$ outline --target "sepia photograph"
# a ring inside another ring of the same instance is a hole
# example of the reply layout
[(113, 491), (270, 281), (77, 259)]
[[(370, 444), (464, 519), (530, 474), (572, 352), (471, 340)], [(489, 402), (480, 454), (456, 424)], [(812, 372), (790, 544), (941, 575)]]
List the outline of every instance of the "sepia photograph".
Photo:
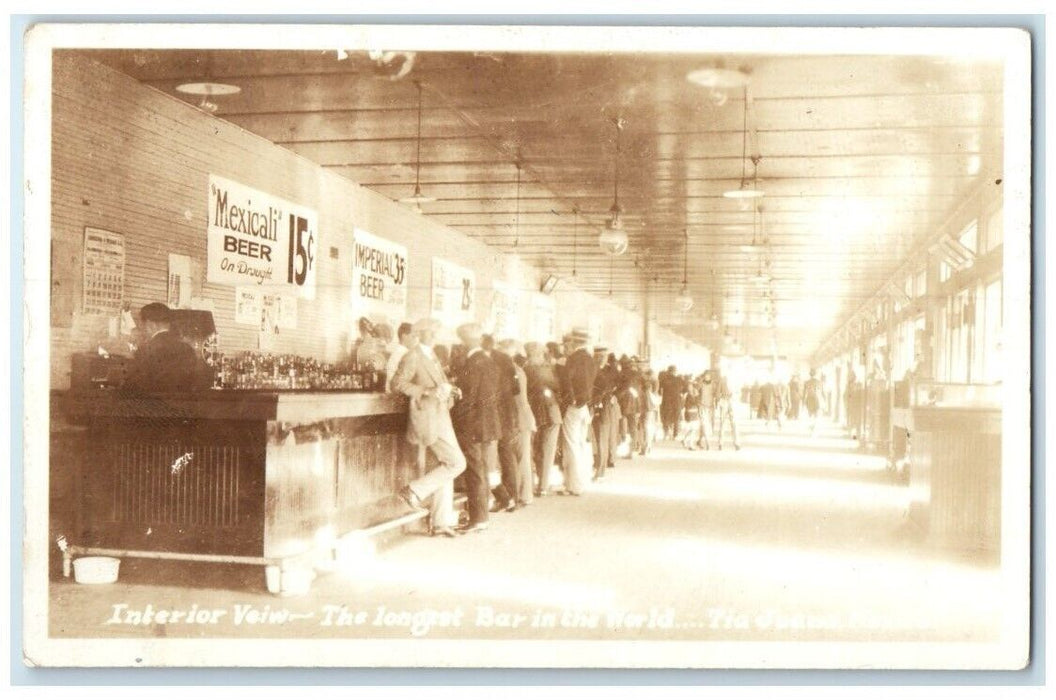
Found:
[(862, 669), (1022, 670), (1031, 660), (1031, 34), (1018, 28), (684, 27), (39, 23), (25, 36), (24, 661), (34, 667), (324, 667)]

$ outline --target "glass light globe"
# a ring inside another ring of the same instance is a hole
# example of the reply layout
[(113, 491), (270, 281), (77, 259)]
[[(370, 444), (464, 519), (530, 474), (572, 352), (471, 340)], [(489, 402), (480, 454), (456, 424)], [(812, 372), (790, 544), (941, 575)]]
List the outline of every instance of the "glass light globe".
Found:
[(598, 242), (603, 251), (612, 256), (618, 256), (623, 254), (627, 251), (629, 244), (629, 240), (626, 232), (620, 229), (607, 228), (599, 234)]
[(693, 298), (691, 297), (687, 288), (683, 286), (675, 300), (676, 304), (681, 311), (686, 312), (690, 310), (693, 306), (694, 302)]

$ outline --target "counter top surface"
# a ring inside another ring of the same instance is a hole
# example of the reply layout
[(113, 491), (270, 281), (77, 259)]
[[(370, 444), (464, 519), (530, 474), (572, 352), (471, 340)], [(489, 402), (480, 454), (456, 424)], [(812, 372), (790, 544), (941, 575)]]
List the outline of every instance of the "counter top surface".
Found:
[(395, 394), (309, 390), (283, 391), (214, 390), (173, 394), (156, 394), (137, 396), (122, 395), (109, 389), (86, 393), (52, 392), (53, 404), (71, 418), (109, 417), (244, 420), (261, 420), (287, 422), (305, 422), (336, 418), (403, 413), (406, 409), (406, 398)]
[(1002, 409), (982, 406), (956, 406), (928, 405), (926, 406), (914, 406), (912, 410), (914, 427), (917, 431), (942, 432), (948, 431), (957, 432), (975, 432), (991, 434), (1001, 434)]

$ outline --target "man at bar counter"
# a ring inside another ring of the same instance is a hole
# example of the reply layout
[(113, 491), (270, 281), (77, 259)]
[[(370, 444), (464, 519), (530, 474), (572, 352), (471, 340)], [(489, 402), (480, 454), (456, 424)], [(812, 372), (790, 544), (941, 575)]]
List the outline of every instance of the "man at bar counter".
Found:
[(586, 471), (592, 466), (592, 456), (589, 445), (589, 432), (591, 428), (591, 403), (596, 372), (596, 365), (591, 353), (585, 347), (589, 339), (589, 332), (584, 329), (578, 328), (573, 330), (567, 343), (568, 355), (564, 376), (567, 401), (562, 430), (562, 465), (565, 482), (564, 493), (577, 496), (582, 494)]
[(122, 388), (127, 393), (155, 393), (178, 392), (208, 388), (213, 383), (204, 362), (200, 362), (193, 348), (171, 330), (172, 312), (165, 304), (155, 302), (143, 306), (140, 311), (136, 332), (142, 336)]
[(497, 371), (498, 383), (497, 405), (500, 423), (500, 432), (497, 445), (499, 462), (501, 470), (501, 483), (492, 491), (494, 502), (491, 512), (511, 512), (516, 510), (520, 486), (519, 468), (521, 456), (522, 429), (518, 406), (518, 396), (520, 389), (513, 357), (500, 346), (496, 346), (492, 337), (483, 336), (482, 346), (492, 360)]
[(525, 345), (527, 360), (526, 373), (528, 397), (534, 415), (537, 428), (533, 446), (533, 459), (537, 481), (534, 496), (541, 497), (548, 495), (551, 469), (555, 462), (562, 419), (560, 399), (560, 385), (554, 368), (552, 352), (557, 352), (557, 347), (555, 343), (548, 348), (534, 342), (530, 342)]
[(488, 527), (490, 494), (488, 475), (498, 468), (497, 442), (501, 432), (498, 404), (499, 378), (494, 362), (481, 347), (482, 331), (478, 324), (470, 323), (459, 327), (456, 332), (467, 353), (458, 373), (457, 384), (463, 396), (455, 405), (452, 416), (459, 441), (468, 462), (465, 476), (469, 521), (464, 530), (468, 532), (482, 531)]
[(409, 346), (392, 378), (392, 389), (409, 397), (407, 440), (413, 444), (424, 446), (437, 458), (439, 465), (401, 489), (399, 496), (414, 508), (422, 508), (424, 500), (432, 496), (429, 506), (430, 516), (430, 533), (435, 536), (455, 537), (453, 506), (453, 480), (466, 469), (466, 459), (461, 450), (452, 425), (450, 409), (456, 394), (432, 349), (438, 324), (435, 320), (427, 318), (416, 322), (407, 338)]
[(595, 448), (593, 459), (593, 481), (604, 479), (606, 469), (614, 466), (614, 456), (612, 436), (617, 427), (613, 410), (618, 378), (615, 368), (608, 364), (608, 349), (599, 345), (594, 347), (594, 356), (597, 368), (593, 385), (592, 408), (592, 424)]
[(385, 368), (385, 380), (386, 384), (385, 388), (387, 392), (393, 391), (392, 382), (401, 360), (415, 341), (412, 341), (413, 329), (412, 324), (404, 322), (398, 327), (397, 336), (397, 342), (390, 345), (390, 353)]

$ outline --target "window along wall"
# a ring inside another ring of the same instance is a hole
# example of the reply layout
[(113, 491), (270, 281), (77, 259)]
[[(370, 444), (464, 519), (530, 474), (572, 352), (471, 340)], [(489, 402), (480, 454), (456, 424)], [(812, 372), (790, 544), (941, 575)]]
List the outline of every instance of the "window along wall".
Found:
[(951, 272), (946, 280), (945, 299), (938, 323), (939, 350), (940, 354), (937, 380), (954, 383), (996, 383), (1002, 380), (1001, 360), (1003, 317), (1003, 289), (1000, 266), (1003, 238), (1003, 207), (998, 205), (983, 218), (984, 224), (980, 229), (977, 220), (971, 222), (958, 238), (962, 245), (977, 253), (975, 264), (967, 269)]

